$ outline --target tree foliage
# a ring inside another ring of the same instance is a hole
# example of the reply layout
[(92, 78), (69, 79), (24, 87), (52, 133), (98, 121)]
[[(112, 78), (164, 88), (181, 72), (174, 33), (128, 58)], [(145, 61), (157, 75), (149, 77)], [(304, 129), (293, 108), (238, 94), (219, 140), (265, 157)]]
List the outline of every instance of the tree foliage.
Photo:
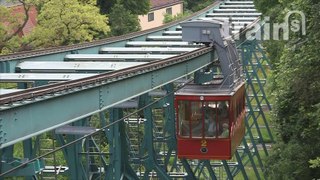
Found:
[(49, 1), (42, 6), (38, 18), (38, 24), (34, 31), (28, 38), (28, 40), (33, 47), (47, 47), (74, 44), (101, 38), (106, 36), (110, 30), (106, 23), (108, 20), (106, 16), (99, 14), (99, 9), (92, 4), (88, 4), (84, 2), (80, 2), (76, 0), (57, 0), (53, 1)]
[(120, 0), (119, 3), (123, 5), (125, 9), (130, 11), (132, 14), (141, 15), (147, 14), (150, 10), (150, 0)]
[(19, 0), (20, 4), (21, 2), (25, 12), (26, 13), (17, 13), (11, 12), (14, 10), (3, 6), (0, 6), (0, 54), (5, 54), (18, 51), (20, 49), (20, 45), (22, 41), (22, 39), (18, 36), (26, 24), (29, 18), (28, 12), (30, 8), (30, 6), (27, 2), (23, 0)]
[(281, 8), (281, 2), (280, 4), (279, 0), (264, 0), (258, 1), (260, 0), (256, 0), (254, 1), (255, 7), (257, 7), (258, 8), (260, 12), (261, 12), (265, 15), (266, 14), (271, 15), (270, 11), (271, 12), (274, 11), (276, 9), (277, 11), (280, 6)]
[[(273, 69), (272, 92), (275, 96), (274, 109), (274, 116), (273, 120), (276, 127), (275, 129), (278, 135), (278, 140), (272, 152), (267, 161), (267, 173), (270, 179), (311, 179), (320, 177), (320, 171), (318, 157), (320, 157), (320, 79), (319, 49), (320, 39), (320, 14), (319, 10), (320, 6), (320, 2), (316, 0), (308, 0), (304, 1), (298, 0), (255, 0), (256, 7), (260, 10), (267, 16), (274, 17), (275, 21), (281, 21), (287, 12), (291, 10), (297, 10), (301, 11), (306, 15), (307, 23), (307, 35), (304, 36), (300, 33), (291, 33), (289, 41), (270, 41), (265, 43), (266, 48), (272, 61)], [(310, 161), (315, 165), (310, 167)]]
[(98, 0), (97, 3), (100, 8), (100, 12), (104, 14), (108, 14), (109, 15), (111, 31), (112, 31), (112, 35), (116, 36), (121, 35), (132, 32), (138, 31), (141, 29), (138, 17), (138, 15), (142, 15), (147, 14), (150, 10), (150, 0)]
[(184, 0), (184, 6), (185, 10), (189, 11), (190, 9), (193, 13), (194, 12), (198, 11), (212, 4), (215, 0)]
[(180, 13), (176, 15), (166, 14), (165, 13), (163, 23), (167, 23), (178, 20), (190, 15), (190, 13), (186, 12), (188, 13)]
[[(0, 7), (0, 54), (12, 53), (26, 48), (31, 49), (74, 44), (101, 38), (106, 37), (110, 31), (108, 24), (108, 18), (104, 15), (100, 15), (99, 10), (96, 6), (96, 0), (57, 0), (53, 1), (47, 0), (18, 0), (22, 4), (25, 10), (25, 14), (20, 14), (12, 12), (12, 9), (4, 7)], [(31, 34), (21, 38), (18, 35), (26, 24), (29, 17), (27, 12), (32, 5), (36, 7), (38, 11), (38, 24)]]
[(126, 11), (130, 11), (130, 13), (137, 15), (141, 15), (146, 14), (149, 12), (150, 8), (150, 0), (97, 0), (97, 3), (100, 8), (101, 13), (106, 14), (110, 14), (113, 8), (116, 7), (117, 4), (122, 4), (126, 10)]
[(311, 164), (311, 166), (309, 167), (314, 168), (320, 167), (320, 157), (315, 158), (317, 159), (313, 159), (308, 162)]
[(113, 8), (109, 16), (110, 20), (111, 29), (111, 33), (114, 37), (115, 36), (126, 34), (132, 32), (139, 31), (140, 29), (140, 25), (139, 20), (137, 15), (133, 14), (129, 11), (127, 11), (125, 7), (121, 4), (117, 3)]

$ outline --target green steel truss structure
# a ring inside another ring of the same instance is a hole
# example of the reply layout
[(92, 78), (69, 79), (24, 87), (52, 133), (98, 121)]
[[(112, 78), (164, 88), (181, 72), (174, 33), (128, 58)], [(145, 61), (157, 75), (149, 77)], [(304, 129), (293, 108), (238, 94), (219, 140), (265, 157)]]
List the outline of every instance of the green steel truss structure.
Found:
[[(239, 48), (243, 64), (243, 70), (246, 80), (246, 100), (247, 104), (246, 127), (246, 135), (234, 156), (233, 160), (227, 161), (194, 160), (178, 159), (175, 155), (176, 146), (175, 131), (175, 114), (173, 104), (175, 91), (179, 84), (169, 83), (153, 92), (143, 94), (119, 106), (102, 111), (72, 123), (72, 131), (63, 133), (57, 129), (28, 140), (24, 140), (22, 144), (15, 144), (2, 149), (2, 173), (16, 166), (41, 155), (46, 155), (20, 168), (16, 171), (6, 175), (6, 177), (19, 176), (34, 177), (45, 179), (49, 177), (75, 179), (148, 179), (152, 178), (161, 179), (232, 179), (238, 176), (248, 179), (248, 171), (253, 171), (257, 179), (265, 179), (263, 158), (268, 156), (268, 147), (266, 142), (272, 142), (273, 138), (267, 121), (266, 114), (271, 108), (264, 89), (269, 68), (269, 64), (261, 46), (257, 41), (248, 41), (242, 44)], [(23, 147), (23, 158), (14, 157), (14, 147), (18, 148)], [(94, 128), (103, 130), (89, 136), (86, 134), (94, 132)], [(49, 153), (55, 149), (56, 153)]]
[[(197, 160), (177, 159), (176, 153), (174, 93), (182, 84), (175, 80), (183, 78), (185, 84), (194, 73), (211, 64), (216, 57), (214, 52), (210, 51), (194, 57), (189, 57), (181, 63), (177, 63), (170, 66), (157, 69), (152, 69), (133, 76), (101, 84), (85, 87), (79, 90), (71, 90), (65, 94), (53, 94), (41, 99), (31, 99), (36, 102), (18, 105), (13, 110), (5, 109), (0, 111), (0, 140), (1, 160), (0, 167), (2, 175), (0, 179), (22, 176), (26, 179), (105, 179), (109, 180), (130, 179), (230, 179), (236, 178), (249, 179), (254, 173), (255, 179), (265, 179), (264, 168), (264, 159), (268, 154), (268, 143), (273, 143), (273, 137), (267, 120), (271, 107), (264, 89), (267, 82), (267, 74), (270, 69), (268, 60), (261, 45), (256, 40), (240, 42), (239, 51), (241, 56), (244, 74), (246, 81), (246, 135), (233, 158), (228, 161)], [(9, 72), (14, 69), (16, 62), (12, 65), (7, 61), (1, 61), (0, 66), (1, 72)], [(87, 49), (72, 50), (72, 53), (92, 51), (91, 47)], [(43, 56), (42, 59), (49, 59), (55, 56), (64, 56), (64, 54)], [(124, 41), (111, 44), (115, 46), (124, 43)], [(58, 118), (49, 117), (48, 114), (55, 114)], [(89, 95), (96, 98), (88, 100)], [(201, 72), (196, 74), (201, 77)], [(8, 126), (13, 133), (8, 131)], [(70, 112), (65, 109), (71, 108)], [(34, 127), (28, 124), (37, 125)], [(28, 133), (28, 137), (23, 136)]]

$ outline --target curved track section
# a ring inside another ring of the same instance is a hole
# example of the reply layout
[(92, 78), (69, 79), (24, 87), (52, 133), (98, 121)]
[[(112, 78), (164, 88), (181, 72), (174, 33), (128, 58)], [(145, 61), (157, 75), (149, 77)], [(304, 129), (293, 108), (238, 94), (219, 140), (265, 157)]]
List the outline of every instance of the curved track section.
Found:
[[(28, 52), (24, 52), (5, 56), (0, 56), (1, 69), (1, 73), (10, 72), (8, 73), (21, 72), (12, 78), (12, 82), (27, 81), (28, 79), (24, 73), (31, 73), (38, 72), (43, 73), (47, 72), (52, 73), (64, 73), (66, 77), (70, 73), (85, 73), (88, 77), (88, 73), (99, 73), (108, 72), (143, 64), (138, 62), (146, 62), (150, 63), (153, 61), (170, 57), (177, 56), (182, 53), (190, 52), (202, 46), (181, 41), (181, 28), (178, 23), (171, 23), (171, 24), (151, 30), (108, 39), (79, 45)], [(191, 19), (199, 19), (206, 20), (210, 19), (229, 20), (231, 30), (233, 35), (239, 33), (240, 29), (252, 23), (257, 20), (259, 15), (253, 7), (252, 1), (227, 1), (220, 4), (217, 3), (194, 15)], [(22, 100), (31, 96), (38, 95), (39, 89), (31, 89), (23, 92), (10, 93), (3, 95), (0, 94), (0, 104), (14, 103), (15, 100)], [(61, 85), (57, 85), (57, 89), (62, 90)], [(76, 79), (69, 84), (76, 84)], [(97, 52), (100, 54), (92, 54), (92, 52)], [(0, 74), (0, 76), (5, 76), (8, 74)], [(88, 82), (88, 80), (78, 80)], [(51, 88), (56, 85), (50, 85)], [(104, 63), (106, 67), (103, 69)], [(99, 78), (98, 76), (92, 78)], [(83, 82), (80, 83), (85, 85)]]
[[(0, 133), (0, 149), (5, 149), (16, 143), (68, 124), (74, 123), (93, 115), (107, 110), (121, 108), (123, 103), (138, 97), (148, 103), (148, 98), (143, 95), (152, 93), (158, 95), (163, 93), (154, 92), (161, 87), (169, 87), (174, 82), (203, 68), (213, 63), (217, 63), (216, 51), (211, 47), (207, 47), (202, 44), (183, 42), (180, 22), (173, 22), (163, 26), (145, 31), (133, 33), (118, 37), (114, 37), (84, 44), (25, 52), (0, 57), (0, 83), (17, 84), (18, 89), (0, 89)], [(208, 171), (203, 173), (207, 175), (201, 177), (213, 178), (217, 176), (213, 172), (216, 167), (225, 167), (228, 178), (240, 172), (245, 173), (239, 164), (234, 165), (230, 162), (194, 162), (196, 167), (186, 161), (182, 160), (180, 165), (175, 164), (177, 170), (182, 171), (181, 166), (184, 170), (181, 174), (172, 172), (166, 174), (154, 158), (161, 156), (166, 156), (165, 164), (167, 168), (173, 166), (168, 164), (170, 158), (174, 157), (174, 140), (162, 137), (157, 138), (149, 121), (145, 121), (145, 133), (156, 139), (144, 140), (145, 148), (150, 159), (139, 158), (139, 163), (149, 168), (147, 162), (153, 162), (152, 169), (142, 172), (151, 175), (155, 174), (164, 180), (173, 177), (184, 177), (195, 178), (200, 167), (206, 167)], [(242, 30), (258, 21), (260, 14), (254, 9), (253, 1), (225, 1), (218, 2), (182, 21), (191, 20), (206, 20), (215, 19), (229, 21), (230, 35), (237, 36)], [(153, 154), (153, 141), (166, 141), (167, 145), (171, 151)], [(171, 129), (171, 135), (175, 136), (171, 118), (162, 129)], [(116, 169), (119, 161), (115, 160), (108, 165)], [(152, 119), (149, 113), (144, 110), (145, 119)], [(174, 116), (172, 105), (170, 109), (163, 110)], [(140, 172), (136, 172), (134, 177), (143, 176)], [(137, 107), (136, 103), (130, 106), (127, 102), (126, 107)], [(166, 103), (160, 107), (169, 107), (171, 103)], [(133, 162), (134, 158), (138, 153), (129, 156)], [(232, 172), (226, 167), (235, 167)], [(115, 138), (108, 133), (108, 139)], [(112, 151), (118, 151), (116, 145)], [(126, 123), (130, 125), (129, 118)], [(112, 110), (113, 115), (117, 110)], [(123, 159), (120, 163), (126, 163)], [(136, 122), (137, 118), (131, 121)], [(74, 175), (75, 179), (80, 178)], [(119, 168), (123, 167), (119, 163)], [(73, 167), (75, 172), (77, 167)]]

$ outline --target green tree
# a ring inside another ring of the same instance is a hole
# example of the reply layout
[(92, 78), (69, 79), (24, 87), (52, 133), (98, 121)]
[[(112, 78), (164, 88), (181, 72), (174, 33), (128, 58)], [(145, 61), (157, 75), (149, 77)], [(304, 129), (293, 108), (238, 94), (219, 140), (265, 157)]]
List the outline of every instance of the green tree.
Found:
[(147, 14), (150, 10), (150, 0), (97, 0), (97, 3), (100, 8), (100, 12), (104, 14), (110, 14), (112, 10), (115, 6), (117, 4), (122, 4), (126, 10), (126, 11), (130, 11), (133, 14), (140, 15)]
[(140, 15), (147, 14), (150, 10), (150, 0), (98, 0), (97, 3), (100, 8), (100, 12), (103, 14), (108, 14), (109, 16), (111, 31), (113, 36), (116, 36), (138, 31), (141, 29), (140, 24), (138, 17), (138, 15)]
[(141, 29), (140, 26), (139, 20), (137, 15), (133, 14), (128, 10), (121, 4), (117, 3), (118, 4), (115, 4), (109, 16), (111, 28), (111, 34), (114, 36), (116, 36), (138, 31)]
[(132, 14), (141, 15), (147, 14), (150, 10), (150, 0), (120, 0), (119, 2), (124, 5), (124, 8), (130, 11), (131, 11)]
[(272, 12), (276, 9), (277, 11), (279, 6), (280, 7), (281, 5), (279, 1), (280, 0), (254, 0), (255, 7), (259, 9), (259, 11), (263, 13), (264, 15), (266, 14), (271, 15), (270, 11), (271, 12)]
[(22, 0), (18, 1), (23, 4), (22, 5), (24, 9), (24, 13), (14, 13), (13, 14), (12, 9), (2, 6), (0, 6), (0, 54), (6, 54), (18, 51), (20, 49), (20, 45), (22, 41), (22, 39), (18, 36), (22, 31), (22, 30), (25, 26), (29, 18), (28, 12), (30, 8), (30, 5), (26, 2)]
[(163, 23), (167, 23), (178, 20), (190, 15), (190, 13), (188, 12), (184, 13), (180, 13), (176, 15), (166, 14), (165, 13)]
[(318, 158), (309, 161), (309, 163), (312, 165), (309, 167), (314, 168), (320, 167), (320, 157), (316, 157)]
[(187, 10), (192, 10), (190, 11), (194, 12), (198, 11), (206, 7), (214, 2), (216, 0), (184, 0), (184, 8)]
[[(320, 157), (320, 136), (320, 78), (319, 50), (320, 38), (320, 14), (319, 10), (320, 6), (320, 2), (316, 0), (308, 0), (304, 1), (296, 0), (288, 1), (290, 0), (255, 0), (256, 6), (267, 16), (271, 16), (274, 22), (278, 22), (291, 10), (300, 10), (306, 15), (307, 23), (307, 35), (304, 36), (300, 33), (291, 33), (289, 41), (269, 41), (264, 44), (272, 61), (273, 70), (272, 75), (272, 93), (275, 95), (273, 124), (276, 126), (275, 130), (278, 135), (277, 141), (267, 161), (266, 171), (270, 179), (311, 179), (320, 177), (320, 170), (317, 157)], [(296, 18), (299, 16), (294, 16), (291, 18)]]
[(49, 1), (42, 6), (38, 18), (38, 25), (28, 38), (29, 44), (33, 47), (46, 47), (66, 45), (74, 44), (101, 38), (106, 37), (110, 31), (109, 27), (107, 25), (108, 17), (99, 14), (99, 9), (90, 3), (88, 4), (84, 1), (80, 2), (76, 0), (56, 0), (54, 1)]
[(97, 4), (100, 9), (100, 13), (103, 14), (110, 14), (112, 8), (115, 3), (116, 5), (117, 0), (97, 0)]

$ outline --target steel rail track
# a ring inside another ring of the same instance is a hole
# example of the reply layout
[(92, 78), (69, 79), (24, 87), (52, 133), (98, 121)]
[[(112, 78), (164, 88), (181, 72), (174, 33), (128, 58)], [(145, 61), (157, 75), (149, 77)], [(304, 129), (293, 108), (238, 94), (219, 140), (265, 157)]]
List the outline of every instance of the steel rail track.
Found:
[(93, 76), (85, 78), (52, 84), (53, 85), (48, 85), (32, 88), (17, 92), (7, 94), (3, 95), (0, 95), (0, 105), (9, 105), (16, 102), (30, 99), (42, 96), (72, 89), (76, 88), (80, 88), (105, 84), (121, 79), (127, 78), (147, 72), (157, 69), (164, 68), (173, 64), (182, 63), (188, 60), (209, 52), (214, 49), (211, 47), (203, 47), (194, 51), (170, 58), (167, 59), (154, 61), (154, 62), (132, 67), (123, 69), (109, 73), (105, 73), (100, 75)]
[[(4, 95), (0, 95), (0, 105), (8, 105), (12, 104), (16, 102), (38, 97), (63, 91), (70, 89), (83, 87), (91, 85), (96, 85), (100, 83), (107, 83), (120, 79), (131, 77), (140, 74), (144, 72), (148, 72), (155, 69), (163, 68), (171, 64), (184, 62), (186, 60), (207, 53), (213, 49), (209, 47), (205, 47), (194, 51), (170, 58), (155, 61), (146, 64), (123, 69), (109, 73), (94, 76), (85, 78), (52, 84), (34, 88), (27, 89), (22, 91), (10, 93)], [(131, 38), (140, 36), (148, 34), (152, 32), (167, 28), (171, 26), (176, 25), (180, 22), (198, 15), (217, 5), (220, 2), (216, 2), (210, 6), (179, 21), (176, 21), (159, 27), (144, 31), (136, 32), (129, 34), (121, 36), (104, 39), (92, 42), (69, 46), (63, 47), (59, 47), (48, 49), (31, 51), (29, 52), (22, 52), (14, 54), (8, 55), (0, 56), (0, 61), (4, 61), (13, 60), (19, 58), (23, 58), (35, 56), (41, 56), (49, 54), (74, 50), (96, 46), (114, 42), (126, 40)], [(249, 30), (255, 26), (260, 20), (258, 17), (254, 22), (250, 24), (242, 31), (233, 35), (234, 36), (241, 36), (245, 34)]]
[(0, 55), (0, 62), (3, 61), (7, 61), (26, 58), (33, 57), (42, 56), (51, 54), (64, 52), (71, 51), (88, 48), (107, 44), (126, 40), (137, 37), (149, 34), (172, 26), (177, 25), (181, 22), (192, 18), (205, 12), (217, 5), (220, 3), (218, 1), (207, 7), (206, 8), (192, 14), (191, 15), (177, 21), (174, 21), (158, 27), (142, 31), (135, 32), (119, 36), (106, 38), (100, 40), (96, 40), (92, 42), (88, 42), (79, 44), (66, 46), (62, 46), (36, 50), (19, 52), (12, 54), (4, 55)]

